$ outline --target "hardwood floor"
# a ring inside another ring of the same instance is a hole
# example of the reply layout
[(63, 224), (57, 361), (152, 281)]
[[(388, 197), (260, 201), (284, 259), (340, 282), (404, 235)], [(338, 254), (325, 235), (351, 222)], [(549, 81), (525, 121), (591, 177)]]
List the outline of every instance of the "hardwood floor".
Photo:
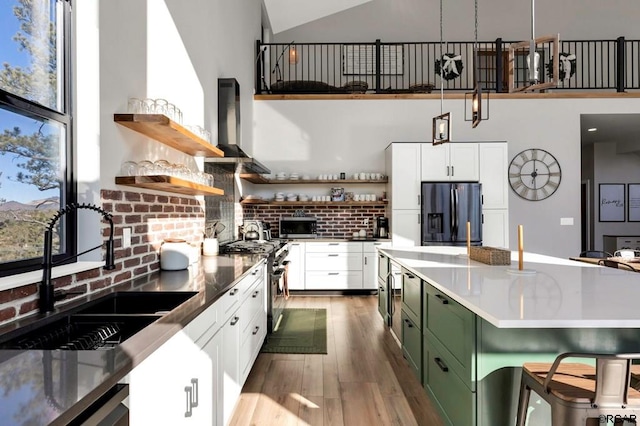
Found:
[(390, 425), (408, 426), (413, 425), (439, 426), (443, 424), (422, 386), (414, 376), (389, 330), (385, 327), (377, 309), (377, 296), (349, 296), (319, 297), (291, 296), (287, 307), (327, 308), (327, 333), (328, 355), (260, 354), (246, 382), (230, 423), (232, 425), (303, 425), (344, 426), (363, 425), (367, 426)]

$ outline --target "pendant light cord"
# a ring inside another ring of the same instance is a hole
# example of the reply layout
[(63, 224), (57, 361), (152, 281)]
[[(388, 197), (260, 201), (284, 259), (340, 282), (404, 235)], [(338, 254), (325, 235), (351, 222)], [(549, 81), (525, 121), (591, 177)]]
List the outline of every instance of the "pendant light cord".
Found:
[(441, 91), (440, 113), (442, 116), (443, 112), (443, 101), (444, 97), (443, 86), (443, 81), (444, 69), (443, 58), (442, 60), (444, 54), (443, 49), (443, 0), (440, 0), (440, 57), (441, 55), (440, 62), (440, 93)]

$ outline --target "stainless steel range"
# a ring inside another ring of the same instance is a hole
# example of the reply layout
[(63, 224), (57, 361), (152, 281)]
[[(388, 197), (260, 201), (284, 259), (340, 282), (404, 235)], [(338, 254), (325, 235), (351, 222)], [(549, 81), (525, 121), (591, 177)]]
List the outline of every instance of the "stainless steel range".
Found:
[(267, 294), (267, 329), (270, 334), (276, 326), (285, 306), (285, 296), (288, 292), (286, 285), (286, 264), (285, 260), (288, 255), (288, 244), (282, 240), (273, 239), (265, 241), (237, 241), (220, 246), (220, 252), (228, 254), (265, 254), (267, 257), (268, 296)]

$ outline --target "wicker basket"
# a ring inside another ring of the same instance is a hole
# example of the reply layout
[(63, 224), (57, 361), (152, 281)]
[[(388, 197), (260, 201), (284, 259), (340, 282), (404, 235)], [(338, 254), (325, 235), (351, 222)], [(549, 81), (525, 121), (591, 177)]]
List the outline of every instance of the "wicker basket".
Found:
[(486, 246), (481, 247), (471, 246), (470, 249), (470, 259), (478, 261), (486, 264), (493, 265), (511, 265), (511, 255), (510, 251)]

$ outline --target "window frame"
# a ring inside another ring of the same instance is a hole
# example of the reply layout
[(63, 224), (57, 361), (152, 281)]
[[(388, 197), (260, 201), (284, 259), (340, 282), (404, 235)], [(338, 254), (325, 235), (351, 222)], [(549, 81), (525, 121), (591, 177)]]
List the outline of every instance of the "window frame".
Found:
[[(61, 111), (55, 110), (4, 90), (0, 88), (0, 106), (13, 113), (36, 119), (43, 119), (59, 123), (64, 129), (64, 164), (60, 163), (64, 169), (61, 174), (62, 178), (61, 205), (77, 202), (77, 186), (73, 144), (74, 140), (73, 133), (72, 70), (71, 66), (73, 29), (72, 24), (72, 9), (71, 0), (55, 0), (62, 3), (62, 22), (58, 24), (58, 30), (62, 30), (62, 55), (59, 54), (61, 71), (60, 76), (63, 84), (58, 83), (61, 88), (62, 100)], [(77, 253), (77, 213), (73, 211), (59, 220), (64, 220), (64, 232), (65, 250), (53, 256), (53, 261), (57, 264), (66, 264), (74, 261)], [(42, 258), (32, 258), (0, 263), (0, 277), (4, 277), (42, 269)]]

